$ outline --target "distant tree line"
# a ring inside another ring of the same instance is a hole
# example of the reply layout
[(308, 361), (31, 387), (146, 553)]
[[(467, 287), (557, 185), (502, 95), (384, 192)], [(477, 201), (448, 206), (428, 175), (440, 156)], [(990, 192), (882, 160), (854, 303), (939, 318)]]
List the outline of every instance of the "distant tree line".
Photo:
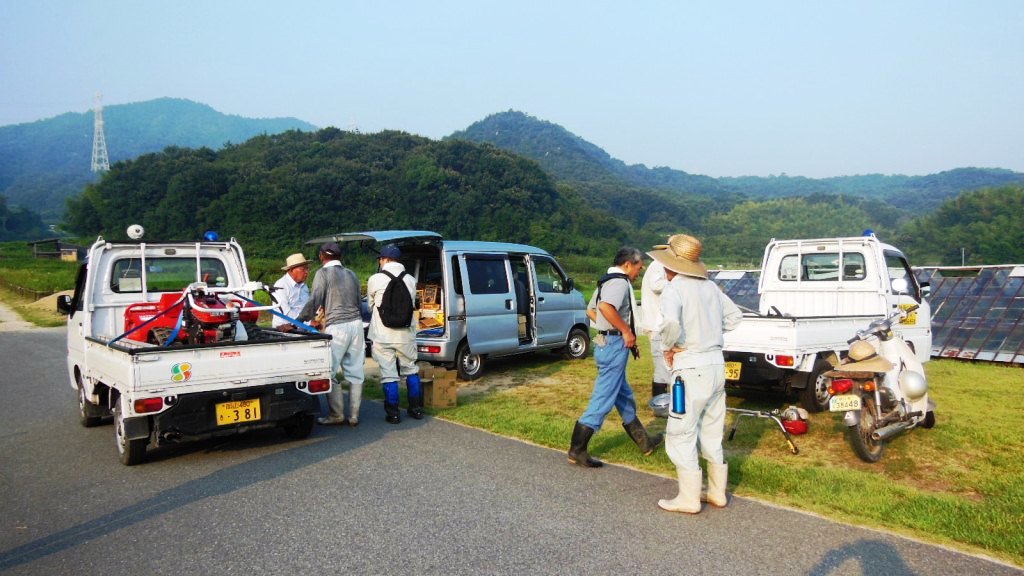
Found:
[(314, 132), (291, 131), (271, 136), (262, 136), (218, 150), (173, 148), (115, 164), (100, 182), (87, 186), (82, 195), (68, 201), (67, 227), (78, 233), (122, 237), (128, 224), (143, 223), (150, 238), (197, 238), (210, 228), (273, 254), (295, 249), (307, 238), (335, 232), (386, 229), (429, 229), (451, 238), (534, 243), (552, 251), (601, 255), (628, 239), (628, 227), (604, 212), (593, 208), (572, 189), (562, 189), (533, 162), (491, 146), (459, 141), (440, 142), (395, 131), (365, 135), (329, 128)]
[(36, 240), (48, 234), (48, 228), (43, 222), (39, 214), (27, 209), (19, 207), (8, 208), (6, 196), (0, 195), (0, 241), (29, 240)]
[(302, 240), (330, 233), (390, 229), (428, 229), (454, 239), (497, 240), (535, 244), (555, 253), (607, 258), (623, 243), (647, 248), (680, 231), (703, 237), (710, 264), (756, 265), (770, 238), (806, 238), (860, 235), (867, 229), (904, 249), (915, 264), (959, 264), (961, 246), (972, 263), (1024, 262), (1024, 242), (1020, 242), (1021, 185), (1013, 185), (958, 195), (933, 212), (916, 213), (878, 197), (818, 192), (799, 196), (755, 199), (733, 192), (691, 194), (627, 183), (608, 174), (584, 180), (554, 180), (538, 163), (492, 145), (457, 139), (436, 141), (395, 131), (361, 134), (330, 128), (314, 132), (292, 131), (260, 136), (218, 151), (174, 147), (115, 164), (103, 178), (69, 201), (65, 227), (80, 234), (120, 238), (129, 224), (143, 223), (150, 238), (181, 239), (199, 238), (209, 228), (244, 241), (256, 255), (276, 256), (301, 246)]

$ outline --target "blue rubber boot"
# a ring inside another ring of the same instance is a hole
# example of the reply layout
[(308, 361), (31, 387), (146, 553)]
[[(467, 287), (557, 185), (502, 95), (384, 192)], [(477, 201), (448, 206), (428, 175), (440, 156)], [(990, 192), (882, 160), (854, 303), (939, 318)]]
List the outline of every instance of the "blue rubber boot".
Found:
[(400, 423), (399, 390), (399, 386), (397, 381), (391, 381), (382, 384), (385, 400), (386, 423), (395, 424)]
[(407, 388), (408, 406), (407, 414), (414, 419), (422, 419), (424, 415), (423, 404), (423, 392), (420, 379), (418, 374), (412, 374), (407, 376), (406, 381)]

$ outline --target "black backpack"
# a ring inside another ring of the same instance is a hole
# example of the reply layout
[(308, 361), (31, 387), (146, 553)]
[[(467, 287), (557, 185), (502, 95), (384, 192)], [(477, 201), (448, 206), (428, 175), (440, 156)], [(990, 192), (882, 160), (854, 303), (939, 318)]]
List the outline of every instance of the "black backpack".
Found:
[(397, 277), (386, 271), (382, 270), (391, 280), (385, 290), (378, 310), (383, 326), (391, 328), (408, 328), (411, 324), (414, 308), (413, 302), (408, 288), (402, 279), (406, 274), (405, 270)]

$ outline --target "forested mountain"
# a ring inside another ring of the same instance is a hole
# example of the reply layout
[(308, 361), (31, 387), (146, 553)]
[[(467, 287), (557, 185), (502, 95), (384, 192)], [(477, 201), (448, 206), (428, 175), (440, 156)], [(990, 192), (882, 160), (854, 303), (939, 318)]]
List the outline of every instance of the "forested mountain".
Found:
[(883, 201), (911, 216), (934, 210), (944, 201), (966, 191), (1012, 184), (1024, 184), (1024, 174), (1002, 169), (960, 168), (928, 176), (862, 175), (815, 179), (797, 176), (710, 178), (664, 167), (649, 168), (643, 165), (627, 165), (611, 157), (603, 150), (559, 126), (516, 111), (509, 111), (489, 116), (464, 130), (452, 134), (449, 138), (485, 142), (533, 159), (558, 180), (574, 182), (616, 182), (644, 188), (661, 189), (689, 195), (711, 196), (720, 204), (733, 205), (741, 198), (754, 200), (820, 194), (835, 194)]
[(493, 147), (462, 141), (440, 142), (393, 131), (364, 135), (327, 128), (314, 133), (294, 131), (256, 137), (244, 143), (226, 146), (222, 150), (173, 148), (116, 164), (99, 182), (88, 186), (82, 196), (69, 201), (67, 225), (75, 232), (123, 239), (128, 224), (142, 223), (150, 238), (199, 238), (207, 228), (218, 230), (222, 237), (234, 236), (252, 248), (251, 252), (275, 257), (301, 247), (303, 239), (336, 232), (381, 229), (429, 229), (455, 239), (496, 240), (536, 244), (552, 251), (607, 255), (628, 238), (626, 226), (603, 212), (590, 206), (571, 189), (562, 189), (533, 162)]
[[(32, 210), (51, 220), (63, 214), (66, 199), (81, 192), (85, 185), (97, 179), (90, 170), (92, 149), (94, 114), (90, 111), (83, 113), (68, 113), (46, 120), (0, 127), (0, 194), (6, 196), (9, 204)], [(293, 118), (253, 119), (223, 114), (206, 105), (182, 99), (163, 98), (145, 102), (104, 107), (105, 138), (111, 164), (147, 153), (159, 151), (168, 146), (219, 148), (227, 142), (243, 142), (258, 134), (273, 134), (292, 129), (315, 130), (315, 126)]]
[(965, 263), (973, 265), (1012, 264), (1024, 264), (1024, 185), (1012, 185), (966, 193), (945, 202), (934, 212), (910, 222), (899, 231), (895, 240), (913, 254), (917, 265), (959, 265), (962, 257)]

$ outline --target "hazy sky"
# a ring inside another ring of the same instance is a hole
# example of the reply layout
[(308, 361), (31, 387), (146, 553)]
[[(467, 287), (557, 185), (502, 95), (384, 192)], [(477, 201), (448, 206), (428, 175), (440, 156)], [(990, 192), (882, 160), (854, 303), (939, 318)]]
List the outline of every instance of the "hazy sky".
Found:
[(0, 126), (90, 110), (97, 91), (108, 106), (172, 96), (208, 104), (220, 112), (250, 117), (296, 117), (315, 124), (371, 132), (392, 128), (439, 139), (493, 113), (514, 109), (560, 125), (625, 161), (715, 176), (788, 174), (818, 177), (874, 173), (920, 175), (966, 166), (1007, 168), (1024, 172), (1024, 0), (832, 1), (828, 0), (674, 1), (304, 1), (196, 1), (0, 0)]

